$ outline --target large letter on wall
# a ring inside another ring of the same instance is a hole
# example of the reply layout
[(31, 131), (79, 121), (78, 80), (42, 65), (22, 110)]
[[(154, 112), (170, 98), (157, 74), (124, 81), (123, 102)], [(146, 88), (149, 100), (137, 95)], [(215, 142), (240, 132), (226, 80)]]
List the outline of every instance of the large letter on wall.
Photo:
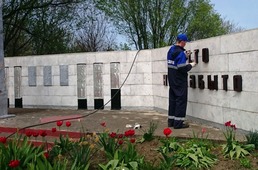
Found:
[(87, 105), (86, 90), (86, 64), (77, 64), (77, 89), (78, 105), (78, 109), (87, 109)]
[(190, 75), (190, 87), (192, 88), (196, 88), (196, 79), (195, 75)]
[(101, 63), (94, 63), (93, 68), (94, 85), (94, 109), (104, 109), (104, 105), (103, 92), (103, 85), (102, 70), (103, 64)]
[(117, 109), (121, 109), (121, 93), (119, 87), (120, 86), (119, 79), (120, 76), (119, 71), (119, 67), (120, 63), (116, 62), (112, 62), (114, 63), (110, 63), (110, 69), (111, 85), (111, 108), (112, 110)]
[(214, 81), (211, 80), (211, 75), (208, 75), (208, 89), (213, 90), (218, 90), (218, 77), (216, 74), (214, 77)]
[(21, 83), (22, 79), (21, 75), (22, 71), (22, 67), (18, 66), (14, 67), (14, 90), (15, 104), (15, 108), (22, 108), (22, 103), (21, 88)]
[(228, 86), (227, 82), (228, 78), (228, 75), (222, 75), (223, 83), (223, 90), (227, 91), (228, 90)]
[(203, 75), (198, 75), (198, 85), (199, 89), (204, 89), (205, 87), (205, 83), (203, 79)]
[(241, 92), (242, 90), (242, 76), (240, 75), (234, 75), (233, 78), (233, 83), (234, 91)]

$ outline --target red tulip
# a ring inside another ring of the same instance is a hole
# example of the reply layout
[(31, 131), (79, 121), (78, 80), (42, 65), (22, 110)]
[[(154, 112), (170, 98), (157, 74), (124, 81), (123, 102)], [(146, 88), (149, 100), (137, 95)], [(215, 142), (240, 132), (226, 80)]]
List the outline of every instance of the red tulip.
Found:
[(39, 133), (36, 131), (34, 131), (32, 135), (35, 137), (38, 137)]
[(225, 126), (231, 126), (231, 121), (229, 121), (225, 123)]
[(5, 137), (0, 137), (0, 142), (4, 144), (7, 142), (7, 138)]
[(10, 167), (14, 168), (19, 166), (20, 162), (19, 160), (11, 160), (9, 163), (9, 167)]
[(233, 125), (229, 125), (235, 130), (237, 129), (235, 124), (231, 124)]
[(131, 143), (135, 143), (136, 139), (135, 138), (131, 138), (130, 141)]
[(115, 138), (116, 137), (116, 133), (114, 132), (113, 132), (108, 135), (112, 138)]
[(135, 134), (135, 130), (129, 129), (131, 130), (126, 131), (124, 135), (127, 137), (134, 136)]
[(173, 131), (169, 128), (165, 128), (163, 131), (164, 134), (167, 138), (172, 132)]
[(102, 122), (100, 125), (104, 127), (106, 127), (106, 122)]
[(45, 130), (41, 130), (39, 134), (41, 135), (39, 136), (45, 137), (47, 134)]
[(44, 155), (47, 160), (49, 157), (49, 153), (47, 152), (45, 152)]
[(124, 141), (123, 140), (119, 140), (118, 143), (120, 145), (122, 145)]
[(60, 126), (58, 127), (62, 126), (63, 122), (64, 121), (58, 121), (56, 122), (57, 126)]
[(71, 122), (69, 121), (67, 121), (66, 124), (67, 127), (71, 126)]
[(26, 135), (27, 137), (31, 137), (32, 136), (32, 132), (30, 131), (26, 131)]
[(206, 131), (206, 128), (202, 128), (202, 133), (203, 135)]
[(57, 131), (56, 128), (52, 128), (52, 131), (53, 133)]

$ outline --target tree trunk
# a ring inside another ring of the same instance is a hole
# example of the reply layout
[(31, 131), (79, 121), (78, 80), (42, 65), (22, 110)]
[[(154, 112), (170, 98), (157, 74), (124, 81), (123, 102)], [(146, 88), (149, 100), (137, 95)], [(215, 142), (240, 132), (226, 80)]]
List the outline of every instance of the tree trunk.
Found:
[(3, 2), (4, 1), (0, 0), (0, 117), (7, 115), (7, 94), (5, 78), (5, 72), (4, 59), (4, 55), (3, 38), (3, 21), (2, 12)]

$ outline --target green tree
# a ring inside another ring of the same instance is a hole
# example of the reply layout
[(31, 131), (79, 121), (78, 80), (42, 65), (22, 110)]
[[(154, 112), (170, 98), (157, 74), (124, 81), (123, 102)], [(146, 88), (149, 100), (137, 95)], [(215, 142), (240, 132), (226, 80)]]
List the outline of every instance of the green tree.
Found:
[(70, 32), (67, 30), (70, 30), (71, 20), (76, 17), (75, 12), (75, 8), (81, 0), (44, 0), (40, 1), (36, 0), (3, 0), (3, 12), (4, 32), (5, 36), (4, 41), (5, 52), (5, 56), (12, 56), (38, 54), (49, 54), (67, 52), (68, 50), (68, 45), (70, 38)]
[(164, 46), (169, 45), (174, 42), (178, 33), (187, 33), (190, 39), (194, 40), (216, 36), (225, 34), (230, 32), (234, 26), (234, 25), (224, 21), (219, 14), (214, 11), (212, 5), (209, 0), (172, 0), (168, 1), (156, 0), (129, 0), (95, 0), (96, 6), (103, 11), (113, 20), (119, 32), (127, 36), (135, 45), (137, 49), (143, 49), (163, 47)]
[(103, 12), (96, 9), (92, 0), (88, 0), (87, 3), (81, 3), (81, 13), (79, 10), (78, 12), (80, 20), (80, 25), (77, 30), (75, 34), (73, 46), (75, 52), (86, 52), (107, 51), (111, 51), (115, 49), (116, 48), (114, 35), (112, 31), (112, 25), (110, 25), (109, 20), (108, 18), (103, 15)]
[(187, 33), (190, 38), (191, 36), (191, 40), (195, 40), (207, 38), (216, 36), (220, 35), (224, 35), (229, 33), (236, 32), (243, 30), (242, 28), (238, 27), (232, 22), (228, 21), (225, 19), (221, 18), (220, 14), (214, 12), (213, 5), (206, 3), (210, 1), (203, 0), (199, 0), (195, 3), (190, 4), (190, 8), (194, 9), (191, 17), (189, 17), (189, 22), (188, 20), (189, 25), (187, 27)]

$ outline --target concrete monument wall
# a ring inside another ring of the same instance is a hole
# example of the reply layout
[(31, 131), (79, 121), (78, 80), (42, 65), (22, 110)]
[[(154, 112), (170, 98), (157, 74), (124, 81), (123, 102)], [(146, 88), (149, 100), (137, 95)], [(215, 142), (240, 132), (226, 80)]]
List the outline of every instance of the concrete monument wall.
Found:
[[(81, 53), (53, 55), (19, 57), (5, 58), (5, 62), (8, 78), (8, 95), (10, 103), (10, 107), (22, 107), (75, 108), (86, 103), (88, 109), (96, 108), (95, 105), (102, 105), (109, 101), (112, 95), (112, 88), (117, 89), (123, 82), (127, 76), (135, 56), (138, 51), (115, 51), (113, 52)], [(258, 73), (257, 63), (258, 53), (258, 41), (256, 38), (258, 35), (258, 29), (233, 34), (195, 41), (187, 44), (186, 48), (193, 52), (191, 58), (197, 57), (198, 61), (198, 65), (189, 72), (188, 106), (187, 115), (193, 118), (200, 119), (218, 124), (223, 124), (229, 120), (236, 124), (238, 128), (246, 130), (258, 130), (256, 123), (258, 119)], [(136, 61), (127, 80), (121, 90), (121, 96), (120, 100), (121, 108), (154, 108), (166, 113), (168, 106), (168, 88), (166, 78), (167, 72), (166, 55), (169, 47), (149, 50), (143, 50), (138, 53)], [(112, 104), (108, 103), (103, 109), (108, 109), (112, 108)], [(194, 51), (200, 50), (198, 54)]]

